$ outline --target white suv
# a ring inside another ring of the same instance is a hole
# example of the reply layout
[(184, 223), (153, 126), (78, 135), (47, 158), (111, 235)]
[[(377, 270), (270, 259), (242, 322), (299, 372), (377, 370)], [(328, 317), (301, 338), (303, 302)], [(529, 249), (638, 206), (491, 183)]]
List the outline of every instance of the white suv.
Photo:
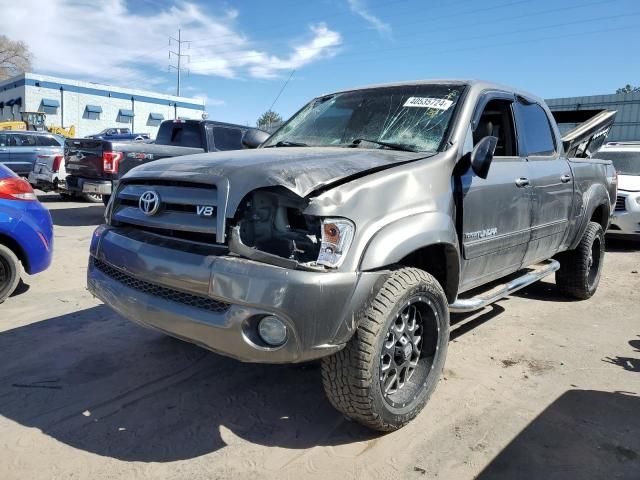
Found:
[(640, 141), (635, 142), (609, 142), (595, 154), (595, 158), (611, 160), (618, 173), (618, 194), (613, 219), (607, 233), (611, 235), (640, 238)]

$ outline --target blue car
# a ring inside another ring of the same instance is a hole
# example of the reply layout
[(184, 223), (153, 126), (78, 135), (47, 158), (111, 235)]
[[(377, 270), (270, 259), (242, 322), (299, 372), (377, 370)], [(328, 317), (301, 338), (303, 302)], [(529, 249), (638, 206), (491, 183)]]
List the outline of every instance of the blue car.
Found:
[(53, 244), (53, 228), (50, 213), (38, 200), (29, 183), (4, 166), (0, 164), (0, 303), (4, 301), (16, 288), (20, 280), (21, 264), (27, 273), (33, 275), (46, 269), (51, 264)]

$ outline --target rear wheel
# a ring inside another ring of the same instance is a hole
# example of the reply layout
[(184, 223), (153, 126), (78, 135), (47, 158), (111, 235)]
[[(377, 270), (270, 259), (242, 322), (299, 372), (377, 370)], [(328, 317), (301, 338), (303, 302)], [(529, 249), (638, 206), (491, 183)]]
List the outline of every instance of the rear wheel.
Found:
[(402, 427), (416, 416), (423, 408), (438, 382), (445, 360), (449, 337), (449, 315), (447, 299), (440, 285), (430, 274), (416, 268), (402, 268), (395, 271), (371, 300), (369, 308), (360, 321), (356, 332), (345, 348), (332, 356), (323, 359), (322, 372), (325, 391), (332, 405), (347, 416), (370, 428), (382, 431), (391, 431)]
[(20, 261), (12, 251), (5, 246), (0, 244), (0, 304), (13, 293), (19, 282), (20, 278)]
[(86, 193), (82, 193), (82, 198), (86, 201), (90, 203), (102, 203), (103, 201), (103, 195), (99, 194)]
[(573, 250), (561, 253), (557, 258), (560, 263), (560, 268), (556, 273), (556, 284), (562, 293), (578, 299), (589, 299), (596, 291), (599, 283), (605, 252), (605, 244), (604, 233), (601, 225), (595, 222), (589, 222), (581, 240), (577, 247)]

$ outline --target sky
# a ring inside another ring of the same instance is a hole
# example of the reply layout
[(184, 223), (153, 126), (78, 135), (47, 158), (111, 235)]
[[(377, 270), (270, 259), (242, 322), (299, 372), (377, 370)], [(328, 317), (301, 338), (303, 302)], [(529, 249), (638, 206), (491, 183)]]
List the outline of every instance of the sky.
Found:
[(136, 0), (104, 0), (100, 2), (77, 0), (0, 0), (0, 34), (26, 42), (33, 53), (33, 72), (89, 81), (176, 94), (176, 72), (167, 68), (177, 60), (169, 51), (178, 51), (174, 38), (181, 28), (182, 48), (188, 73), (183, 73), (182, 96), (204, 98), (210, 119), (251, 125), (278, 97), (273, 109), (286, 119), (315, 96), (341, 89), (378, 83), (433, 78), (475, 78), (513, 85), (545, 98), (612, 93), (628, 83), (640, 86), (640, 0), (409, 0), (235, 0)]

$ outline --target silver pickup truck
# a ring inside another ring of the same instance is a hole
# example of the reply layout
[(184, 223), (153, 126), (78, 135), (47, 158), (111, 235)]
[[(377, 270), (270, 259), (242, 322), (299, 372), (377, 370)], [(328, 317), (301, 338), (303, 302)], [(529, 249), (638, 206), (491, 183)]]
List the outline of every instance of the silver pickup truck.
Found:
[(603, 142), (615, 112), (605, 112), (562, 137), (544, 101), (525, 92), (480, 81), (425, 81), (368, 87), (324, 95), (312, 100), (256, 150), (217, 152), (156, 161), (136, 168), (123, 177), (106, 210), (106, 224), (96, 229), (91, 244), (87, 283), (91, 292), (128, 319), (242, 361), (278, 363), (322, 359), (322, 380), (330, 402), (344, 414), (376, 430), (398, 429), (418, 414), (437, 384), (449, 345), (449, 313), (477, 310), (555, 271), (558, 289), (579, 300), (591, 297), (598, 286), (604, 255), (604, 236), (616, 197), (616, 175), (609, 161), (580, 159)]

